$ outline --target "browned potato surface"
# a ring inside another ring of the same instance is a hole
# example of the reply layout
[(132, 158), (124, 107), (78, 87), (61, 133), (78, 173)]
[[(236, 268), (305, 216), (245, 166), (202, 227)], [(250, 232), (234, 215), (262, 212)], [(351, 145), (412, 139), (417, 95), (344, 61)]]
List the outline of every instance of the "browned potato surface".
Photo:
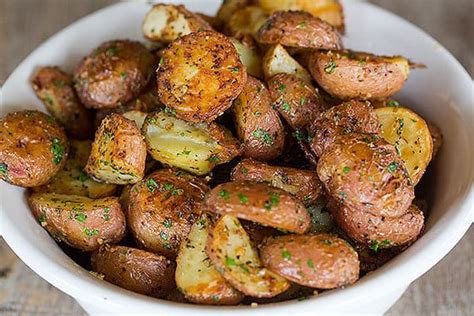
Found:
[(311, 144), (311, 148), (317, 156), (321, 156), (326, 149), (334, 142), (337, 136), (352, 133), (359, 133), (376, 134), (380, 132), (379, 123), (377, 115), (372, 108), (369, 103), (360, 101), (348, 101), (323, 112), (312, 124), (310, 128), (310, 134), (312, 137)]
[(128, 40), (116, 40), (104, 43), (94, 50), (90, 55), (86, 56), (76, 68), (74, 72), (75, 87), (78, 95), (83, 104), (87, 107), (96, 109), (107, 108), (115, 108), (121, 103), (127, 102), (138, 96), (141, 91), (147, 84), (153, 73), (155, 64), (155, 57), (141, 43)]
[(331, 25), (319, 18), (314, 16), (310, 13), (303, 11), (277, 11), (271, 15), (259, 29), (256, 38), (259, 43), (266, 44), (280, 44), (289, 47), (318, 49), (340, 49), (342, 46), (340, 35)]
[(49, 113), (59, 121), (64, 127), (67, 133), (76, 138), (81, 139), (87, 139), (93, 135), (93, 127), (90, 114), (79, 101), (74, 90), (72, 78), (67, 74), (57, 67), (51, 67), (49, 66), (38, 69), (33, 76), (32, 81), (32, 86), (38, 98), (42, 101)]
[(31, 187), (44, 184), (52, 178), (63, 167), (67, 157), (69, 148), (68, 142), (65, 134), (63, 130), (56, 122), (53, 118), (41, 112), (25, 110), (8, 114), (0, 120), (0, 179), (15, 185), (26, 187)]
[(260, 7), (256, 6), (247, 6), (234, 12), (230, 18), (226, 20), (225, 33), (233, 36), (250, 35), (255, 38), (260, 27), (266, 20), (268, 16)]
[(324, 289), (331, 289), (351, 284), (358, 280), (359, 274), (359, 262), (357, 253), (347, 242), (342, 239), (330, 234), (321, 233), (313, 235), (289, 235), (274, 237), (267, 240), (260, 248), (260, 253), (262, 261), (265, 267), (285, 278), (298, 284), (310, 287)]
[(218, 10), (217, 14), (216, 14), (219, 19), (223, 21), (228, 21), (235, 12), (245, 7), (253, 2), (252, 0), (225, 0), (227, 1), (222, 1), (222, 3)]
[(369, 212), (373, 214), (388, 217), (397, 217), (406, 213), (414, 197), (414, 187), (401, 160), (394, 147), (376, 135), (370, 134), (358, 134), (354, 133), (337, 137), (334, 143), (323, 153), (318, 162), (317, 170), (319, 178), (324, 184), (330, 196), (335, 200), (352, 211)]
[(96, 132), (95, 139), (92, 145), (92, 149), (86, 166), (84, 170), (94, 178), (107, 183), (122, 184), (136, 183), (143, 178), (146, 158), (146, 146), (142, 135), (135, 122), (128, 119), (121, 115), (113, 113), (105, 118)]
[(385, 56), (378, 56), (366, 53), (347, 51), (314, 51), (309, 59), (309, 63), (308, 67), (313, 77), (323, 89), (332, 95), (341, 99), (383, 99), (388, 97), (399, 91), (403, 86), (408, 77), (410, 69), (408, 60), (400, 56), (389, 57)]
[(34, 216), (40, 223), (56, 240), (64, 242), (74, 248), (86, 251), (92, 251), (97, 249), (103, 244), (119, 242), (123, 237), (125, 233), (125, 217), (122, 211), (117, 197), (108, 197), (94, 200), (86, 197), (74, 195), (65, 195), (53, 193), (34, 193), (28, 199)]
[(275, 158), (281, 154), (284, 148), (285, 134), (284, 128), (277, 111), (272, 108), (270, 94), (267, 88), (258, 80), (249, 76), (246, 84), (242, 92), (234, 102), (233, 107), (234, 116), (238, 137), (242, 143), (243, 151), (243, 156), (260, 160), (270, 160)]
[(205, 201), (206, 208), (213, 212), (232, 215), (244, 219), (256, 222), (260, 224), (296, 233), (303, 233), (308, 230), (311, 223), (310, 216), (302, 202), (301, 202), (285, 191), (271, 186), (267, 184), (247, 181), (236, 181), (218, 185), (210, 191)]
[(312, 123), (317, 117), (322, 109), (322, 101), (317, 90), (311, 85), (303, 80), (292, 74), (284, 73), (280, 73), (270, 78), (267, 83), (272, 99), (274, 105), (279, 112), (293, 129), (301, 129)]
[(91, 259), (92, 270), (105, 276), (104, 280), (131, 291), (142, 294), (157, 297), (163, 297), (169, 293), (175, 286), (174, 277), (175, 264), (163, 256), (142, 250), (123, 246), (105, 246), (92, 254)]
[(322, 195), (322, 184), (315, 171), (298, 169), (294, 168), (286, 167), (273, 166), (249, 159), (244, 159), (236, 165), (232, 171), (231, 177), (233, 181), (245, 181), (265, 182), (290, 193), (294, 195), (307, 206), (315, 202)]
[(179, 118), (193, 122), (211, 122), (232, 105), (232, 101), (240, 94), (246, 82), (247, 74), (235, 47), (227, 37), (219, 33), (210, 31), (203, 31), (183, 36), (171, 43), (162, 55), (157, 72), (157, 86), (159, 96), (162, 102), (173, 110)]
[(141, 181), (133, 186), (130, 193), (127, 217), (128, 226), (138, 245), (146, 250), (162, 254), (171, 259), (176, 257), (181, 242), (188, 234), (192, 225), (201, 213), (201, 202), (208, 189), (202, 180), (180, 171), (169, 169), (161, 169), (149, 175)]

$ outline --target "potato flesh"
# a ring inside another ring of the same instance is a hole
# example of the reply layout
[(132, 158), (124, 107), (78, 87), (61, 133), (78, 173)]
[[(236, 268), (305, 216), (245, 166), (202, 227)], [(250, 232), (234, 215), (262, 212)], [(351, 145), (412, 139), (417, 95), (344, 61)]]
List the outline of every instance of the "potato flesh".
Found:
[(260, 57), (256, 50), (248, 47), (243, 44), (239, 41), (233, 38), (231, 40), (235, 47), (240, 57), (242, 63), (245, 67), (248, 73), (253, 76), (258, 78), (262, 78), (263, 76), (261, 61)]
[(300, 65), (281, 45), (277, 44), (268, 50), (265, 55), (263, 59), (263, 69), (265, 76), (267, 80), (279, 73), (286, 73), (293, 74), (300, 78), (306, 82), (310, 83), (312, 79), (310, 75), (307, 70)]
[(143, 125), (145, 119), (147, 115), (147, 114), (141, 111), (135, 110), (133, 110), (131, 111), (126, 112), (122, 115), (126, 118), (135, 122), (138, 128), (141, 129)]

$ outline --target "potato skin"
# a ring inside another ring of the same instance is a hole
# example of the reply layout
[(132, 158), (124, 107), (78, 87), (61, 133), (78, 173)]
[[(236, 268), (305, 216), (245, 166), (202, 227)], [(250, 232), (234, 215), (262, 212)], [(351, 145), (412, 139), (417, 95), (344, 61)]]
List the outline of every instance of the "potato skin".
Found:
[(74, 72), (75, 87), (79, 98), (84, 105), (89, 108), (99, 109), (106, 108), (115, 108), (121, 103), (125, 103), (138, 96), (141, 91), (147, 84), (153, 73), (155, 62), (155, 57), (141, 43), (128, 40), (116, 40), (106, 42), (101, 45), (90, 54), (84, 58), (76, 68)]
[(333, 235), (322, 233), (311, 235), (288, 235), (269, 238), (260, 248), (260, 256), (265, 267), (272, 271), (289, 280), (298, 284), (310, 287), (324, 289), (330, 289), (352, 284), (359, 278), (359, 263), (358, 256), (354, 249), (344, 240)]
[(350, 210), (368, 212), (378, 216), (397, 217), (406, 213), (414, 197), (414, 187), (402, 162), (394, 147), (376, 135), (370, 134), (357, 134), (340, 135), (336, 140), (322, 155), (318, 161), (317, 172), (320, 179), (331, 197)]
[(312, 124), (310, 128), (310, 134), (312, 138), (310, 146), (313, 151), (318, 157), (322, 155), (325, 150), (334, 142), (337, 136), (352, 133), (358, 133), (377, 134), (380, 130), (379, 123), (377, 115), (372, 108), (369, 103), (360, 101), (351, 100), (329, 109), (322, 113)]
[(436, 158), (435, 157), (438, 153), (442, 146), (443, 142), (443, 135), (441, 129), (435, 124), (431, 122), (427, 122), (428, 127), (432, 138), (433, 150), (432, 155), (432, 159)]
[(310, 54), (308, 68), (311, 74), (321, 87), (333, 96), (337, 97), (344, 100), (353, 99), (384, 99), (399, 91), (403, 86), (409, 74), (409, 67), (408, 62), (405, 58), (398, 56), (393, 57), (377, 56), (368, 53), (345, 51), (316, 51)]
[(247, 181), (235, 181), (218, 185), (210, 191), (205, 200), (205, 207), (211, 211), (222, 215), (227, 214), (235, 216), (239, 218), (256, 222), (260, 224), (297, 233), (304, 233), (309, 229), (311, 222), (310, 216), (305, 207), (301, 202), (285, 191), (271, 186), (267, 184)]
[(84, 251), (92, 251), (98, 249), (103, 243), (117, 243), (124, 237), (125, 231), (125, 216), (122, 211), (117, 197), (108, 197), (94, 200), (86, 197), (73, 195), (65, 195), (53, 193), (34, 193), (28, 199), (33, 215), (40, 223), (56, 240), (64, 242), (74, 248)]
[(201, 213), (201, 202), (208, 188), (201, 180), (183, 172), (170, 169), (162, 169), (154, 172), (133, 186), (130, 192), (127, 220), (128, 226), (136, 242), (141, 248), (164, 255), (172, 260), (176, 257), (181, 241), (187, 236), (192, 225)]
[(305, 11), (277, 11), (272, 14), (260, 28), (257, 33), (256, 40), (262, 44), (280, 44), (289, 47), (319, 49), (340, 49), (342, 46), (340, 35), (333, 26)]
[(174, 277), (175, 264), (163, 256), (142, 250), (123, 246), (104, 246), (92, 254), (91, 259), (92, 270), (105, 276), (104, 280), (131, 291), (142, 294), (157, 297), (163, 297), (169, 293), (175, 286)]
[(91, 119), (91, 113), (85, 109), (83, 105), (79, 102), (74, 89), (72, 78), (58, 67), (47, 66), (39, 68), (32, 77), (32, 86), (38, 98), (42, 101), (49, 113), (59, 121), (64, 127), (67, 133), (73, 137), (79, 139), (89, 139), (93, 134), (93, 127)]
[(52, 117), (41, 112), (25, 110), (8, 114), (0, 120), (0, 179), (15, 185), (25, 187), (30, 187), (42, 185), (49, 181), (58, 171), (62, 169), (67, 158), (69, 146), (66, 136), (63, 130)]
[(238, 136), (242, 144), (243, 151), (242, 156), (265, 161), (273, 159), (280, 155), (284, 149), (285, 135), (284, 127), (278, 115), (278, 112), (271, 107), (271, 99), (269, 91), (259, 80), (249, 76), (246, 84), (242, 92), (234, 102), (233, 107), (234, 118)]
[(313, 204), (322, 194), (323, 187), (315, 171), (298, 169), (287, 167), (274, 166), (270, 165), (250, 159), (244, 159), (236, 165), (232, 171), (231, 176), (232, 181), (251, 181), (268, 183), (275, 187), (282, 189), (294, 195), (307, 206)]
[(177, 117), (190, 122), (211, 122), (219, 116), (232, 105), (232, 101), (240, 94), (246, 82), (247, 74), (235, 47), (227, 37), (219, 33), (210, 31), (204, 31), (189, 34), (181, 37), (170, 44), (163, 52), (157, 72), (157, 87), (160, 100), (175, 111)]
[(284, 73), (280, 73), (269, 79), (267, 83), (272, 99), (274, 105), (279, 112), (293, 129), (301, 129), (309, 125), (317, 118), (322, 109), (322, 100), (315, 88), (301, 79), (292, 74)]
[(96, 132), (95, 138), (87, 164), (84, 170), (94, 178), (100, 181), (117, 184), (126, 184), (135, 183), (142, 179), (144, 175), (145, 163), (147, 150), (145, 142), (142, 135), (135, 122), (128, 119), (118, 114), (112, 113), (103, 120), (99, 128)]

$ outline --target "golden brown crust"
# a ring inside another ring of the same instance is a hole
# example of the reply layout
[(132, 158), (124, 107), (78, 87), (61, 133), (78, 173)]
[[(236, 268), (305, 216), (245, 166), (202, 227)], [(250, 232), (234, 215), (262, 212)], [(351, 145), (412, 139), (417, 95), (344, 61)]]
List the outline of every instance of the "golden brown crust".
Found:
[(181, 242), (189, 233), (191, 226), (201, 213), (201, 202), (208, 188), (201, 180), (183, 172), (170, 169), (161, 169), (149, 175), (144, 179), (132, 187), (129, 198), (128, 217), (128, 226), (138, 245), (146, 250), (162, 254), (170, 258), (175, 258)]
[(322, 113), (312, 124), (310, 128), (310, 134), (312, 138), (311, 143), (311, 148), (317, 156), (321, 156), (325, 150), (334, 142), (337, 136), (352, 133), (359, 133), (376, 134), (380, 131), (378, 118), (376, 114), (369, 103), (360, 101), (351, 100), (329, 109)]
[(184, 36), (171, 43), (163, 53), (157, 73), (157, 81), (158, 95), (163, 103), (174, 110), (179, 118), (193, 122), (211, 122), (231, 106), (232, 102), (241, 92), (247, 79), (247, 73), (234, 46), (230, 40), (220, 33), (209, 31), (192, 33)]
[(33, 214), (40, 223), (56, 240), (64, 242), (74, 248), (86, 251), (92, 251), (97, 249), (103, 244), (119, 242), (125, 236), (125, 217), (120, 205), (117, 197), (108, 197), (94, 200), (86, 197), (73, 195), (65, 195), (53, 193), (34, 193), (28, 199)]
[(76, 68), (74, 72), (75, 87), (79, 98), (86, 107), (95, 109), (108, 108), (114, 108), (137, 97), (149, 81), (153, 73), (155, 62), (155, 57), (141, 43), (128, 40), (116, 40), (104, 43), (94, 50), (90, 55), (86, 56)]
[(414, 197), (414, 187), (403, 164), (394, 147), (376, 135), (370, 134), (354, 134), (338, 136), (334, 143), (323, 153), (318, 162), (317, 171), (319, 176), (330, 196), (348, 209), (361, 211), (388, 217), (397, 217), (406, 213)]
[(206, 208), (213, 212), (232, 215), (247, 220), (253, 221), (263, 225), (297, 233), (304, 233), (309, 229), (311, 222), (310, 216), (305, 207), (301, 202), (285, 191), (271, 186), (267, 184), (247, 181), (235, 181), (218, 185), (210, 191), (205, 201)]
[(243, 151), (242, 156), (262, 160), (270, 160), (279, 156), (284, 149), (285, 133), (283, 125), (278, 115), (278, 112), (271, 107), (271, 98), (268, 89), (258, 80), (249, 76), (245, 87), (239, 97), (234, 101), (233, 110), (238, 137), (242, 143)]
[(129, 247), (121, 246), (106, 246), (93, 253), (91, 257), (92, 270), (103, 275), (105, 280), (109, 282), (131, 291), (142, 294), (157, 297), (163, 297), (169, 293), (175, 286), (174, 277), (175, 264), (171, 261), (164, 257), (150, 252)]
[(341, 37), (334, 27), (321, 19), (305, 11), (275, 11), (259, 29), (256, 38), (259, 43), (266, 44), (279, 44), (290, 47), (318, 49), (338, 49), (342, 48)]
[(93, 128), (91, 118), (91, 113), (85, 109), (78, 99), (74, 90), (72, 78), (58, 67), (53, 67), (49, 66), (39, 68), (32, 77), (32, 87), (38, 97), (42, 101), (49, 113), (54, 117), (62, 124), (69, 135), (78, 139), (89, 139), (93, 134)]
[(223, 22), (228, 21), (235, 12), (249, 5), (254, 1), (252, 0), (225, 0), (227, 1), (222, 1), (222, 3), (218, 10), (216, 15), (220, 20), (225, 21)]
[(359, 278), (359, 263), (358, 256), (354, 249), (345, 241), (333, 235), (322, 233), (312, 235), (289, 235), (274, 237), (267, 240), (260, 248), (260, 253), (264, 266), (270, 270), (289, 280), (298, 284), (310, 287), (324, 289), (330, 289), (352, 284)]
[(67, 139), (63, 130), (56, 122), (53, 118), (41, 112), (25, 110), (8, 114), (0, 120), (0, 179), (15, 185), (26, 187), (38, 186), (44, 184), (50, 180), (58, 171), (62, 169), (67, 158), (69, 147)]
[(236, 10), (226, 22), (224, 29), (224, 33), (234, 36), (249, 35), (255, 37), (261, 25), (264, 23), (268, 16), (261, 8), (257, 6), (251, 5), (252, 6), (247, 6), (240, 9)]

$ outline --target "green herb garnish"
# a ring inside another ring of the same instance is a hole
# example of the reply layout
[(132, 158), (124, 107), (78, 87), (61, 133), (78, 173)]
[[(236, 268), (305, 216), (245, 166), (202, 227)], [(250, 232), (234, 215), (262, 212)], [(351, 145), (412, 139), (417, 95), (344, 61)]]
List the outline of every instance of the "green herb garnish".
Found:
[(167, 228), (171, 228), (172, 226), (172, 221), (170, 219), (166, 219), (162, 222), (163, 226), (165, 226)]
[(126, 71), (122, 71), (120, 74), (121, 79), (124, 80), (127, 78), (127, 72)]
[(293, 135), (298, 142), (299, 142), (305, 139), (304, 133), (299, 129), (297, 129), (293, 132), (292, 136)]
[(152, 193), (158, 188), (158, 184), (156, 182), (153, 178), (151, 178), (147, 180), (146, 184), (148, 191)]
[(163, 185), (163, 188), (168, 191), (172, 189), (173, 189), (174, 185), (169, 183), (167, 183)]
[(55, 137), (51, 139), (52, 144), (51, 145), (50, 150), (53, 155), (53, 161), (55, 165), (59, 164), (62, 160), (64, 152), (64, 149), (60, 141), (60, 139)]
[(312, 269), (314, 269), (314, 264), (312, 260), (313, 259), (308, 259), (307, 262), (307, 266)]
[(346, 174), (348, 174), (350, 172), (350, 168), (347, 166), (346, 165), (343, 169), (343, 173)]
[(84, 182), (89, 179), (88, 175), (82, 170), (81, 170), (78, 177), (77, 176), (77, 180), (81, 181), (79, 182)]
[(332, 74), (335, 70), (337, 67), (336, 63), (332, 60), (330, 60), (325, 67), (324, 70), (327, 74)]
[(87, 218), (87, 217), (88, 216), (83, 213), (77, 213), (76, 215), (75, 213), (74, 219), (80, 222), (84, 222)]
[(279, 199), (279, 195), (274, 193), (270, 193), (270, 197), (269, 198), (264, 204), (264, 208), (269, 211), (270, 211), (272, 207), (278, 205), (280, 200)]
[(225, 190), (221, 190), (218, 194), (219, 196), (225, 200), (227, 200), (231, 197), (230, 196), (229, 192)]
[(4, 163), (0, 163), (0, 174), (4, 176), (8, 176), (8, 168), (6, 164)]
[(287, 112), (289, 112), (291, 109), (290, 104), (286, 102), (285, 101), (282, 105), (282, 109)]
[(282, 256), (285, 260), (289, 260), (291, 259), (291, 255), (289, 251), (287, 250), (283, 250), (281, 254)]
[(239, 192), (238, 197), (241, 203), (246, 204), (247, 204), (249, 200), (248, 196), (244, 195), (246, 194), (240, 193)]
[(212, 163), (216, 163), (220, 161), (220, 159), (217, 155), (213, 154), (207, 159), (206, 160)]
[(105, 221), (109, 221), (110, 219), (110, 209), (109, 207), (105, 207), (104, 210), (104, 219)]
[(387, 168), (387, 170), (389, 173), (393, 173), (398, 167), (398, 163), (397, 162), (393, 162), (389, 164)]
[(235, 266), (236, 266), (236, 263), (234, 259), (226, 256), (225, 261), (226, 266), (230, 267)]
[(262, 129), (258, 128), (252, 133), (252, 137), (253, 136), (257, 138), (261, 138), (264, 142), (265, 144), (272, 145), (273, 143), (273, 139), (271, 135), (266, 131)]

